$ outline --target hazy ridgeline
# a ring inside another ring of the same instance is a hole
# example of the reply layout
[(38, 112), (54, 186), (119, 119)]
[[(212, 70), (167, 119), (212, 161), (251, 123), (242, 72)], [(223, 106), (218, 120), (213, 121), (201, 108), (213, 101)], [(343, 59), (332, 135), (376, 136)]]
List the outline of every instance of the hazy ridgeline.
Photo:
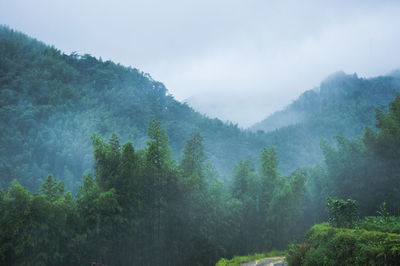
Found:
[(20, 33), (0, 27), (0, 179), (2, 190), (0, 194), (0, 262), (5, 265), (79, 265), (94, 261), (117, 265), (212, 265), (219, 257), (265, 251), (275, 248), (284, 249), (289, 242), (300, 237), (312, 224), (326, 220), (324, 204), (327, 196), (357, 199), (362, 215), (374, 215), (383, 201), (387, 201), (389, 212), (396, 213), (399, 203), (400, 100), (399, 96), (387, 107), (400, 90), (400, 80), (396, 74), (369, 79), (338, 73), (323, 81), (319, 88), (306, 92), (283, 111), (278, 112), (248, 130), (201, 115), (186, 105), (174, 100), (162, 83), (155, 81), (147, 74), (87, 55), (66, 55)]

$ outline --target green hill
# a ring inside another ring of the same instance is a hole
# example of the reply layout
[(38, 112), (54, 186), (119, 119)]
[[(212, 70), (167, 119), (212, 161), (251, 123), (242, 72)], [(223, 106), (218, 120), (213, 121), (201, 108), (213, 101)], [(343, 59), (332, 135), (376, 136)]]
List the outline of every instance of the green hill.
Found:
[[(346, 136), (352, 136), (359, 135), (362, 131), (365, 125), (373, 125), (375, 116), (374, 107), (384, 107), (393, 99), (400, 90), (400, 80), (398, 75), (394, 72), (390, 75), (367, 79), (358, 77), (357, 74), (349, 75), (342, 72), (338, 72), (333, 74), (321, 82), (320, 86), (305, 92), (296, 100), (283, 110), (276, 112), (250, 128), (254, 131), (261, 130), (265, 132), (269, 132), (290, 125), (309, 124), (316, 120), (326, 120), (326, 122), (334, 123), (338, 134)], [(329, 135), (328, 129), (322, 134)]]
[(206, 155), (224, 178), (229, 178), (234, 164), (247, 157), (255, 160), (264, 146), (274, 146), (280, 158), (280, 171), (287, 174), (300, 167), (310, 166), (321, 160), (320, 137), (330, 138), (335, 135), (352, 136), (361, 134), (364, 126), (374, 124), (374, 107), (387, 104), (400, 90), (399, 75), (363, 79), (356, 76), (339, 73), (322, 82), (318, 89), (307, 91), (283, 111), (278, 112), (248, 130), (243, 130), (236, 125), (209, 118), (196, 112), (186, 104), (176, 101), (163, 84), (152, 79), (150, 75), (133, 68), (96, 58), (90, 55), (67, 54), (2, 25), (0, 32), (0, 165), (1, 187), (6, 188), (15, 178), (31, 190), (36, 190), (49, 172), (64, 181), (70, 189), (75, 189), (80, 182), (82, 174), (91, 171), (93, 164), (90, 135), (95, 132), (108, 137), (114, 132), (120, 136), (122, 142), (133, 141), (138, 148), (144, 147), (147, 138), (146, 131), (149, 121), (153, 119), (160, 120), (168, 134), (175, 159), (179, 160), (184, 143), (191, 132), (196, 131), (203, 136)]
[(331, 141), (334, 136), (354, 137), (362, 134), (366, 125), (375, 128), (375, 108), (385, 109), (388, 104), (400, 91), (400, 80), (398, 75), (390, 75), (366, 79), (360, 78), (356, 75), (348, 75), (342, 72), (337, 72), (321, 82), (319, 87), (306, 91), (296, 100), (284, 109), (273, 114), (250, 128), (254, 132), (261, 134), (268, 145), (275, 145), (281, 157), (282, 170), (293, 170), (293, 166), (300, 167), (311, 166), (322, 158), (320, 143), (322, 137)]
[(145, 145), (148, 122), (153, 119), (161, 121), (169, 136), (171, 145), (176, 156), (181, 152), (184, 142), (192, 131), (198, 131), (205, 139), (206, 153), (223, 175), (229, 173), (232, 163), (261, 146), (250, 140), (249, 133), (239, 129), (236, 125), (223, 123), (217, 119), (210, 119), (196, 112), (188, 106), (177, 101), (168, 92), (163, 84), (152, 79), (150, 75), (133, 68), (94, 58), (89, 55), (65, 54), (25, 35), (5, 27), (0, 27), (0, 123), (2, 129), (0, 133), (1, 149), (0, 175), (3, 188), (8, 186), (15, 177), (24, 185), (31, 189), (36, 189), (46, 176), (50, 173), (61, 179), (71, 188), (75, 188), (83, 173), (91, 170), (93, 163), (90, 136), (94, 131), (108, 137), (115, 131), (123, 141), (134, 141), (137, 148)]

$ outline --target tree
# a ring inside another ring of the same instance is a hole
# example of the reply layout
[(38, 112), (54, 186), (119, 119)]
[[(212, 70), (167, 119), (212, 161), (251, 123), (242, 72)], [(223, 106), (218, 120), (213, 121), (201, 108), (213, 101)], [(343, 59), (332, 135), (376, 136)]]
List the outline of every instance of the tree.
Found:
[(53, 178), (52, 175), (48, 175), (47, 179), (44, 182), (41, 187), (40, 192), (44, 194), (47, 198), (48, 200), (52, 202), (59, 199), (59, 198), (63, 196), (65, 191), (65, 187), (64, 183)]
[(249, 159), (241, 161), (236, 167), (233, 177), (232, 192), (232, 196), (239, 201), (238, 208), (239, 215), (235, 218), (238, 222), (237, 232), (240, 233), (236, 236), (237, 248), (240, 251), (247, 253), (255, 250), (259, 250), (257, 238), (258, 238), (260, 208), (259, 203), (259, 188), (254, 167)]
[(304, 190), (304, 185), (307, 177), (299, 171), (295, 171), (284, 183), (283, 186), (275, 190), (270, 204), (268, 210), (268, 215), (266, 221), (268, 225), (268, 230), (264, 231), (265, 237), (271, 241), (269, 248), (275, 247), (276, 248), (283, 248), (287, 240), (294, 237), (290, 232), (295, 232), (295, 224), (298, 217), (301, 212), (302, 201)]
[(236, 199), (244, 200), (248, 197), (253, 197), (257, 195), (255, 188), (256, 188), (255, 179), (254, 167), (249, 159), (242, 161), (236, 166), (235, 172), (233, 176), (232, 187), (232, 193), (233, 197), (238, 198)]
[(261, 153), (260, 160), (261, 166), (259, 170), (259, 190), (258, 203), (259, 207), (258, 224), (259, 235), (258, 236), (258, 243), (263, 246), (269, 248), (271, 244), (270, 236), (268, 235), (270, 231), (269, 225), (267, 222), (268, 217), (271, 215), (270, 206), (273, 197), (277, 192), (280, 188), (282, 182), (277, 169), (278, 165), (278, 158), (275, 150), (272, 146), (271, 148), (263, 148)]
[(93, 143), (95, 164), (95, 174), (96, 180), (100, 186), (105, 190), (115, 187), (116, 177), (118, 173), (118, 168), (120, 161), (121, 149), (118, 136), (114, 133), (113, 133), (108, 143), (100, 136), (96, 134), (92, 134), (91, 138)]
[(333, 199), (329, 197), (326, 200), (326, 207), (328, 212), (330, 225), (334, 227), (354, 228), (355, 224), (359, 218), (358, 205), (356, 201), (351, 199), (343, 200), (338, 199), (338, 200)]
[(278, 165), (278, 159), (277, 154), (274, 148), (272, 147), (268, 149), (264, 147), (262, 150), (260, 159), (261, 163), (261, 167), (259, 172), (261, 193), (260, 203), (264, 212), (268, 209), (269, 203), (275, 188), (279, 182)]
[(205, 157), (203, 147), (203, 139), (197, 131), (196, 133), (192, 133), (190, 137), (186, 142), (185, 146), (183, 150), (183, 157), (181, 165), (183, 172), (183, 177), (186, 184), (189, 189), (195, 189), (204, 186), (204, 178), (203, 165)]
[(389, 105), (389, 111), (386, 113), (379, 109), (376, 109), (376, 116), (377, 122), (376, 126), (378, 130), (377, 134), (369, 126), (365, 130), (363, 141), (369, 150), (378, 156), (386, 160), (398, 160), (400, 157), (400, 93)]
[(161, 125), (160, 121), (153, 120), (149, 122), (148, 132), (148, 136), (150, 139), (147, 143), (146, 155), (146, 159), (149, 166), (160, 170), (164, 167), (168, 166), (172, 161), (171, 154), (171, 150), (168, 144), (169, 140), (165, 130)]
[(147, 143), (145, 154), (145, 172), (144, 195), (145, 211), (148, 216), (146, 232), (148, 232), (147, 244), (150, 249), (146, 259), (152, 264), (159, 265), (164, 261), (173, 259), (173, 254), (168, 253), (168, 236), (173, 233), (179, 228), (172, 227), (177, 216), (174, 208), (176, 199), (180, 197), (177, 175), (178, 175), (176, 166), (172, 159), (170, 147), (168, 145), (168, 137), (160, 122), (153, 120), (149, 122), (148, 135), (150, 139)]
[(337, 143), (337, 148), (334, 148), (330, 145), (326, 143), (322, 145), (324, 154), (329, 183), (330, 196), (338, 198), (351, 198), (355, 200), (359, 203), (360, 213), (362, 216), (375, 215), (376, 209), (380, 207), (381, 202), (386, 201), (390, 210), (400, 204), (400, 198), (398, 193), (400, 185), (398, 174), (400, 171), (399, 149), (400, 151), (400, 118), (399, 114), (400, 106), (400, 96), (398, 96), (390, 103), (388, 112), (384, 112), (378, 109), (376, 110), (377, 128), (377, 132), (366, 126), (363, 138), (349, 139), (342, 137), (336, 137)]

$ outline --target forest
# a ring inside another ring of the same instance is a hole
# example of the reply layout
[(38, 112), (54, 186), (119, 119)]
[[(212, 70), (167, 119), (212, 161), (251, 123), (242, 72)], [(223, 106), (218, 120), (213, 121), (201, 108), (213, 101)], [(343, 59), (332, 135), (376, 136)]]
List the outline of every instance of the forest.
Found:
[(221, 256), (231, 256), (236, 253), (249, 252), (283, 246), (290, 237), (294, 220), (297, 215), (304, 189), (305, 174), (298, 172), (287, 178), (278, 174), (276, 152), (272, 149), (264, 149), (260, 155), (261, 167), (257, 172), (249, 160), (244, 160), (237, 165), (230, 187), (218, 181), (214, 168), (205, 161), (202, 138), (198, 133), (193, 133), (184, 146), (181, 163), (176, 163), (172, 158), (167, 135), (159, 122), (151, 120), (148, 130), (149, 139), (144, 150), (136, 150), (130, 142), (121, 145), (118, 136), (114, 135), (108, 140), (96, 134), (92, 135), (94, 151), (94, 175), (84, 175), (82, 184), (75, 195), (67, 191), (64, 184), (49, 175), (36, 193), (31, 193), (15, 181), (7, 192), (1, 193), (1, 262), (5, 265), (81, 265), (91, 261), (97, 261), (111, 265), (188, 265), (195, 264), (212, 265)]
[(400, 259), (400, 182), (400, 76), (395, 72), (390, 75), (367, 79), (339, 72), (325, 79), (318, 88), (307, 91), (285, 109), (274, 114), (247, 130), (231, 123), (209, 118), (196, 112), (187, 104), (176, 101), (163, 84), (152, 79), (149, 74), (89, 55), (66, 54), (5, 26), (0, 26), (0, 265), (88, 265), (91, 261), (109, 265), (214, 265), (222, 258), (285, 249), (288, 265), (391, 265)]

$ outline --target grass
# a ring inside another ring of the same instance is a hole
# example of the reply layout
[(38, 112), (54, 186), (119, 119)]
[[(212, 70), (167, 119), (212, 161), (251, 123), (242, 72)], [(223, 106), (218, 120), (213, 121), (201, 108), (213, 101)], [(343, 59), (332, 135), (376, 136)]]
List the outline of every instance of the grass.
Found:
[(217, 263), (216, 266), (238, 266), (242, 263), (248, 262), (250, 261), (272, 257), (285, 256), (285, 252), (283, 251), (273, 250), (267, 253), (257, 253), (252, 255), (242, 256), (236, 256), (229, 260), (225, 258), (220, 259)]

